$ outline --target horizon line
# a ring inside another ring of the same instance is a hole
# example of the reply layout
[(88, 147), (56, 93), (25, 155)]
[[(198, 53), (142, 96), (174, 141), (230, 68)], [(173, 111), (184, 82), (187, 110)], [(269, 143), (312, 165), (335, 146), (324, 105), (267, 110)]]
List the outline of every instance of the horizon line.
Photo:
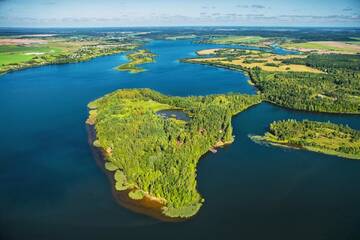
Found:
[(72, 29), (70, 28), (77, 29), (102, 28), (183, 28), (187, 27), (196, 28), (207, 27), (212, 28), (216, 27), (237, 28), (241, 27), (258, 28), (345, 28), (360, 29), (360, 26), (308, 26), (300, 25), (296, 26), (290, 25), (283, 25), (279, 26), (273, 25), (237, 25), (176, 25), (136, 25), (132, 26), (0, 26), (0, 29), (8, 28), (9, 29), (23, 28), (30, 29), (40, 29), (53, 28)]

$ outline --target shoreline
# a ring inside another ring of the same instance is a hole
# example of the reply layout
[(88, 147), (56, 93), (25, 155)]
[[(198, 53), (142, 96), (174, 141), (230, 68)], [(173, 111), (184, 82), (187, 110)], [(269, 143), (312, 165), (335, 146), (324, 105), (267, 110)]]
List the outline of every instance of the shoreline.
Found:
[(96, 58), (109, 56), (113, 55), (120, 54), (127, 52), (128, 51), (118, 50), (120, 51), (116, 52), (94, 56), (90, 57), (86, 59), (81, 59), (72, 61), (64, 62), (52, 62), (35, 64), (31, 65), (27, 65), (21, 66), (17, 68), (11, 69), (1, 72), (0, 71), (0, 76), (2, 76), (11, 73), (23, 70), (25, 70), (33, 68), (37, 68), (41, 67), (57, 65), (74, 64), (91, 61), (92, 60)]
[[(105, 168), (106, 157), (105, 152), (102, 148), (96, 147), (92, 144), (96, 139), (95, 125), (90, 122), (86, 121), (86, 127), (88, 135), (88, 142), (94, 157), (97, 164), (107, 176), (108, 179), (111, 185), (112, 194), (114, 198), (119, 205), (136, 213), (142, 214), (156, 219), (165, 222), (181, 222), (189, 220), (197, 215), (197, 213), (189, 217), (171, 217), (164, 214), (162, 208), (166, 207), (161, 200), (146, 193), (145, 193), (143, 199), (137, 200), (130, 198), (128, 194), (135, 189), (128, 189), (120, 191), (116, 190), (115, 186), (115, 182), (114, 173), (110, 171)], [(209, 148), (207, 152), (202, 155), (199, 159), (199, 162), (206, 154), (211, 153), (216, 154), (218, 150), (217, 149), (223, 148), (233, 143), (235, 139), (225, 142), (219, 141)], [(236, 116), (238, 113), (232, 116), (232, 117)], [(248, 109), (247, 107), (244, 111)]]
[[(209, 62), (209, 63), (198, 61), (200, 62), (192, 61), (193, 58), (185, 58), (180, 60), (181, 61), (185, 63), (194, 64), (198, 64), (210, 66), (235, 71), (241, 72), (249, 77), (247, 81), (247, 83), (251, 86), (255, 88), (256, 92), (255, 94), (250, 94), (253, 95), (260, 94), (261, 96), (262, 92), (259, 89), (257, 84), (255, 83), (251, 74), (249, 70), (245, 68), (241, 67), (237, 68), (231, 66), (227, 66), (222, 64), (218, 64)], [(262, 101), (288, 110), (301, 112), (319, 114), (324, 114), (339, 115), (339, 114), (351, 116), (355, 116), (360, 115), (360, 112), (340, 112), (312, 111), (304, 109), (300, 109), (292, 108), (288, 106), (284, 106), (273, 101), (263, 98)]]
[(132, 211), (136, 213), (142, 214), (156, 219), (165, 222), (180, 222), (186, 220), (190, 218), (175, 218), (167, 216), (164, 214), (162, 209), (165, 205), (158, 199), (146, 193), (141, 200), (137, 200), (130, 198), (128, 194), (134, 189), (129, 189), (121, 191), (116, 190), (115, 185), (114, 173), (110, 171), (105, 168), (105, 159), (104, 150), (100, 148), (93, 146), (93, 143), (96, 139), (96, 134), (94, 125), (86, 123), (86, 127), (88, 135), (88, 142), (91, 148), (94, 157), (97, 164), (106, 175), (111, 185), (112, 194), (117, 203), (123, 207)]
[[(156, 61), (156, 54), (155, 54), (151, 52), (147, 49), (137, 49), (137, 50), (130, 52), (126, 54), (127, 62), (122, 64), (115, 67), (114, 68), (115, 70), (123, 72), (128, 72), (132, 74), (135, 74), (147, 71), (147, 69), (143, 67), (146, 64), (155, 63)], [(141, 57), (137, 56), (141, 54)]]
[(298, 150), (302, 150), (312, 152), (320, 153), (326, 155), (335, 156), (341, 158), (343, 158), (349, 160), (360, 160), (360, 157), (355, 156), (347, 154), (343, 154), (332, 150), (328, 150), (324, 151), (319, 148), (307, 146), (297, 145), (292, 144), (288, 143), (277, 142), (269, 140), (268, 141), (265, 137), (253, 135), (254, 136), (249, 136), (250, 139), (256, 143), (260, 144), (263, 143), (267, 144), (272, 146), (285, 148)]

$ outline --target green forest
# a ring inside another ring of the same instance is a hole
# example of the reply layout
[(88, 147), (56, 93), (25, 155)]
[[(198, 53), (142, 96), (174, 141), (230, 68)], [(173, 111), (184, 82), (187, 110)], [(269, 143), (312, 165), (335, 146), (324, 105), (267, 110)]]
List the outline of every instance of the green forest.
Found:
[[(95, 126), (97, 139), (93, 144), (106, 152), (106, 168), (114, 173), (117, 190), (134, 189), (129, 194), (132, 199), (139, 199), (146, 195), (157, 198), (164, 203), (163, 214), (172, 217), (189, 217), (195, 214), (201, 206), (203, 200), (196, 187), (196, 167), (200, 157), (211, 149), (233, 141), (231, 120), (232, 116), (261, 101), (261, 97), (257, 95), (252, 96), (248, 95), (231, 94), (202, 96), (180, 97), (170, 97), (149, 89), (140, 89), (128, 90), (124, 89), (114, 92), (92, 102), (88, 105), (90, 112), (87, 123)], [(184, 111), (190, 118), (189, 122), (160, 116), (156, 112), (167, 109), (176, 109)]]
[(276, 121), (271, 123), (268, 132), (263, 136), (250, 136), (255, 141), (265, 141), (273, 144), (306, 149), (306, 150), (320, 152), (325, 154), (334, 155), (346, 158), (355, 159), (360, 159), (360, 132), (349, 127), (328, 122), (319, 122), (306, 120), (298, 121), (292, 119), (288, 120)]
[(264, 95), (266, 99), (282, 106), (301, 110), (321, 112), (348, 113), (360, 113), (360, 55), (347, 55), (331, 54), (315, 55), (310, 55), (305, 58), (295, 58), (283, 60), (284, 64), (301, 64), (317, 68), (325, 73), (298, 73), (292, 72), (270, 73), (253, 69), (250, 74), (253, 81)]
[[(226, 63), (216, 60), (217, 57), (226, 57), (233, 59), (244, 54), (249, 54), (238, 51), (233, 51), (229, 56), (225, 56), (228, 51), (221, 51), (213, 57), (214, 60), (205, 59), (202, 61), (193, 61), (197, 59), (184, 59), (183, 62), (188, 62), (205, 64), (237, 70), (246, 71), (249, 75), (253, 84), (257, 87), (264, 99), (272, 103), (285, 107), (300, 110), (319, 112), (339, 113), (360, 114), (360, 55), (324, 54), (312, 54), (305, 57), (298, 57), (285, 59), (281, 60), (281, 64), (295, 64), (304, 65), (318, 69), (322, 71), (321, 73), (284, 71), (275, 71), (271, 72), (262, 70), (260, 67), (246, 68), (230, 62)], [(196, 60), (202, 59), (201, 57)]]
[(127, 58), (129, 59), (129, 62), (121, 65), (116, 68), (117, 70), (122, 71), (127, 71), (131, 73), (138, 73), (146, 71), (146, 70), (138, 65), (155, 62), (155, 54), (151, 53), (149, 50), (141, 49), (131, 53), (127, 54)]

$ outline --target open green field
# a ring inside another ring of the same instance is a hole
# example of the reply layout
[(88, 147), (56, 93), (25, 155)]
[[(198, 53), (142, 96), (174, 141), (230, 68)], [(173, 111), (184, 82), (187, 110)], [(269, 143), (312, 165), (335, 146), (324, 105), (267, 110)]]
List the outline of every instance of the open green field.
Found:
[(286, 59), (290, 59), (296, 57), (300, 57), (297, 55), (279, 55), (271, 53), (266, 53), (262, 51), (252, 50), (241, 50), (235, 49), (226, 48), (222, 49), (207, 49), (196, 52), (199, 56), (204, 55), (212, 54), (214, 57), (205, 58), (201, 58), (189, 59), (188, 61), (196, 62), (197, 61), (204, 63), (218, 63), (231, 66), (238, 66), (245, 69), (250, 69), (259, 68), (265, 71), (272, 72), (300, 72), (321, 73), (321, 71), (317, 69), (307, 66), (303, 64), (283, 64), (282, 61)]
[(340, 53), (355, 54), (360, 52), (360, 48), (359, 43), (358, 41), (345, 42), (337, 41), (310, 41), (312, 42), (294, 43), (295, 42), (285, 43), (280, 46), (285, 47), (283, 48), (293, 49), (306, 52), (313, 51), (321, 53)]
[(75, 37), (77, 38), (52, 37), (44, 39), (32, 39), (31, 41), (26, 38), (4, 38), (0, 44), (0, 73), (4, 73), (25, 68), (49, 64), (64, 63), (85, 61), (98, 56), (102, 56), (117, 53), (124, 51), (131, 50), (138, 47), (138, 43), (127, 41), (111, 41), (98, 37), (99, 38), (80, 36)]
[(164, 38), (167, 40), (180, 40), (189, 39), (193, 39), (197, 37), (197, 35), (193, 34), (189, 35), (182, 35), (168, 36)]
[(268, 40), (268, 38), (266, 38), (259, 36), (223, 36), (221, 37), (217, 37), (211, 38), (207, 41), (210, 43), (219, 44), (257, 44), (261, 42)]
[(359, 45), (360, 45), (360, 40), (356, 41), (353, 41), (347, 42), (348, 44)]
[(10, 45), (6, 45), (0, 46), (0, 65), (15, 64), (28, 61), (32, 59), (37, 56), (40, 56), (46, 54), (50, 54), (55, 55), (61, 53), (65, 50), (59, 47), (46, 45), (42, 44), (37, 44), (35, 45), (26, 46)]

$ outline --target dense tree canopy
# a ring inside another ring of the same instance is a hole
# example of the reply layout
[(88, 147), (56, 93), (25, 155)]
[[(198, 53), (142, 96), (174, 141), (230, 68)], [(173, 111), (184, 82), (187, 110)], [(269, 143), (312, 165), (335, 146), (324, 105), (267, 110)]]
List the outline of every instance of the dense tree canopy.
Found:
[(238, 59), (249, 54), (248, 52), (224, 49), (226, 50), (216, 51), (214, 55), (206, 58), (186, 59), (184, 61), (189, 62), (207, 64), (227, 68), (246, 71), (250, 76), (251, 80), (260, 91), (264, 99), (276, 104), (286, 107), (294, 109), (319, 112), (346, 113), (351, 113), (360, 114), (360, 55), (326, 54), (314, 54), (304, 57), (293, 57), (282, 59), (280, 63), (275, 64), (270, 62), (264, 65), (273, 67), (298, 66), (302, 65), (314, 68), (318, 72), (291, 71), (291, 68), (280, 69), (267, 71), (257, 66), (249, 67), (245, 67), (233, 61), (223, 61), (224, 58)]
[(336, 155), (347, 158), (356, 159), (360, 159), (360, 131), (354, 130), (347, 126), (339, 125), (328, 122), (319, 122), (306, 120), (302, 121), (291, 120), (276, 121), (270, 124), (269, 130), (263, 137), (257, 136), (251, 136), (255, 140), (261, 140), (277, 144), (303, 148), (313, 151), (321, 152), (327, 154)]
[[(195, 214), (201, 206), (202, 199), (196, 188), (196, 166), (199, 158), (211, 148), (233, 141), (231, 119), (233, 115), (261, 101), (260, 96), (252, 96), (235, 94), (217, 95), (212, 95), (204, 97), (169, 97), (148, 89), (140, 89), (138, 90), (122, 90), (112, 93), (89, 104), (90, 112), (88, 123), (95, 124), (97, 139), (95, 144), (106, 151), (107, 168), (115, 172), (115, 178), (118, 190), (123, 190), (128, 188), (140, 190), (144, 193), (161, 200), (165, 203), (164, 213), (169, 216), (176, 217), (187, 217)], [(181, 109), (191, 117), (188, 122), (172, 118), (167, 118), (157, 115), (156, 112), (165, 109)], [(138, 192), (130, 195), (137, 198), (143, 195)]]

